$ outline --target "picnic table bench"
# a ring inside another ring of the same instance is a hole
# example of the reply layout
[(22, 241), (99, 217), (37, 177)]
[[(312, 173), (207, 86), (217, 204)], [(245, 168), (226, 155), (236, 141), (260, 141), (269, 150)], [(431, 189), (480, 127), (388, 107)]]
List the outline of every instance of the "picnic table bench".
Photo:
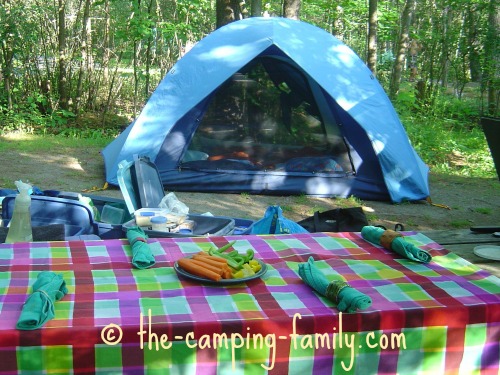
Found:
[(495, 237), (490, 233), (477, 233), (467, 229), (459, 229), (455, 230), (436, 230), (422, 231), (420, 232), (441, 245), (448, 250), (469, 261), (479, 267), (490, 272), (500, 278), (500, 261), (487, 259), (477, 256), (473, 251), (476, 246), (481, 245), (495, 245), (500, 246), (500, 237)]

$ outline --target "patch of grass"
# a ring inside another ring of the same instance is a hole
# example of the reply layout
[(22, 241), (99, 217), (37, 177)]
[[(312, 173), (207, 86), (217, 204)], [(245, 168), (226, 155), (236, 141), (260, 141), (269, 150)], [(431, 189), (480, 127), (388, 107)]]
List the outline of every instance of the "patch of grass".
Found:
[(108, 139), (116, 137), (122, 129), (126, 127), (131, 121), (126, 116), (110, 113), (103, 117), (101, 113), (91, 112), (82, 113), (78, 116), (69, 111), (61, 110), (56, 111), (50, 114), (44, 114), (40, 113), (33, 107), (21, 107), (14, 111), (0, 112), (0, 135), (10, 132), (16, 132), (39, 135), (61, 135), (62, 137), (77, 138), (104, 138)]
[(417, 102), (413, 85), (403, 85), (400, 94), (394, 104), (414, 148), (426, 164), (435, 172), (458, 176), (491, 178), (496, 176), (492, 158), (480, 122), (480, 112), (477, 101), (464, 96), (460, 99), (444, 90), (435, 96), (432, 105), (422, 105)]
[(81, 178), (82, 174), (82, 171), (78, 170), (69, 170), (71, 171), (64, 172), (64, 176), (70, 178), (74, 178), (76, 179)]
[(493, 212), (491, 208), (487, 208), (479, 207), (475, 209), (476, 212), (487, 215), (493, 214), (491, 213)]
[(300, 204), (305, 205), (309, 203), (309, 199), (306, 194), (301, 194), (299, 195), (294, 197), (294, 200), (296, 204)]
[(447, 118), (406, 111), (403, 111), (400, 116), (412, 144), (419, 155), (433, 172), (459, 176), (491, 178), (496, 176), (493, 160), (483, 132), (477, 121), (451, 121)]
[(308, 214), (312, 216), (317, 211), (321, 211), (319, 212), (325, 211), (324, 207), (319, 206), (315, 205), (315, 206), (310, 207), (307, 212), (308, 212)]
[(245, 200), (250, 200), (250, 194), (245, 192), (242, 192), (240, 195), (241, 198)]
[(401, 223), (406, 227), (404, 228), (409, 228), (418, 226), (418, 223), (416, 222), (412, 219), (407, 219), (405, 223)]
[(345, 199), (346, 206), (344, 207), (352, 207), (359, 206), (363, 206), (364, 204), (362, 200), (356, 197), (352, 196), (351, 196)]
[(365, 205), (363, 201), (362, 200), (358, 198), (353, 196), (349, 196), (348, 198), (332, 198), (335, 202), (336, 206), (340, 208), (348, 208), (352, 207), (363, 206)]
[(450, 224), (453, 228), (460, 229), (466, 228), (470, 226), (470, 221), (468, 220), (457, 220), (455, 221), (451, 221)]
[(379, 221), (381, 219), (376, 215), (378, 214), (373, 213), (369, 213), (365, 212), (367, 219), (370, 223)]
[(67, 149), (96, 147), (103, 148), (110, 142), (110, 139), (100, 138), (67, 138), (59, 136), (47, 135), (39, 135), (16, 132), (0, 135), (0, 151), (5, 152), (10, 150), (22, 153), (34, 153), (40, 151), (47, 151), (55, 149)]

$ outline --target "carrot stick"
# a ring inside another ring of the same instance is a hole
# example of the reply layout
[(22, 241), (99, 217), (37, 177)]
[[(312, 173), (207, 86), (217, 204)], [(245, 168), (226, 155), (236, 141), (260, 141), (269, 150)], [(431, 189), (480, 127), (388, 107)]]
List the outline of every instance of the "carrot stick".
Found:
[(205, 256), (210, 256), (207, 252), (203, 251), (201, 251), (196, 254), (194, 255)]
[(222, 278), (225, 279), (229, 279), (233, 278), (232, 275), (231, 269), (229, 267), (225, 269), (224, 268), (224, 273), (222, 274)]
[(203, 252), (198, 252), (200, 253), (195, 254), (195, 256), (199, 256), (212, 259), (213, 260), (222, 263), (226, 263), (227, 265), (227, 259), (210, 255)]
[(212, 262), (212, 257), (207, 257), (194, 255), (193, 259), (213, 266), (221, 270), (221, 275), (223, 279), (228, 279), (232, 278), (231, 268), (229, 267), (227, 263), (216, 262)]
[(194, 255), (192, 259), (207, 263), (217, 267), (223, 267), (227, 265), (227, 261), (223, 262), (218, 261), (214, 259), (215, 257), (210, 256), (206, 256)]
[(218, 281), (221, 279), (221, 275), (205, 268), (199, 266), (191, 259), (186, 258), (182, 258), (177, 261), (179, 266), (185, 271), (197, 276), (209, 279), (214, 281)]
[(211, 271), (216, 273), (220, 275), (222, 275), (223, 271), (222, 265), (218, 266), (211, 265), (202, 261), (193, 259), (192, 258), (190, 259), (192, 263), (193, 264), (201, 268), (204, 268)]
[(191, 259), (202, 262), (208, 265), (212, 265), (218, 269), (217, 273), (220, 273), (223, 279), (228, 279), (232, 278), (232, 272), (225, 259), (214, 257), (207, 254), (205, 255), (199, 254), (195, 254)]

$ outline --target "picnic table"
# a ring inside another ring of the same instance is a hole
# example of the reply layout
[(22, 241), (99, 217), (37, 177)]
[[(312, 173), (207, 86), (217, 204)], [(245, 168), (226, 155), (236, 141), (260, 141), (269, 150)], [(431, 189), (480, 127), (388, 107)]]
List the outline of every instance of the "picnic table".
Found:
[[(147, 239), (157, 262), (149, 269), (137, 269), (131, 266), (131, 249), (127, 240), (49, 242), (0, 244), (0, 373), (121, 373), (134, 374), (179, 373), (312, 374), (445, 372), (450, 373), (498, 373), (500, 360), (500, 282), (498, 278), (447, 249), (422, 233), (406, 232), (404, 238), (432, 254), (432, 261), (426, 264), (414, 262), (364, 240), (359, 233), (319, 233), (286, 235), (203, 237)], [(214, 245), (220, 246), (237, 239), (234, 246), (240, 252), (253, 248), (256, 257), (267, 264), (267, 272), (261, 277), (242, 284), (223, 286), (203, 283), (177, 275), (173, 267), (176, 260)], [(47, 270), (62, 274), (69, 293), (55, 303), (55, 317), (38, 330), (22, 331), (15, 328), (23, 305), (38, 274)], [(373, 303), (364, 310), (351, 313), (339, 313), (336, 302), (319, 295), (303, 282), (297, 273), (298, 265), (312, 257), (328, 279), (344, 279), (354, 288), (370, 297)]]

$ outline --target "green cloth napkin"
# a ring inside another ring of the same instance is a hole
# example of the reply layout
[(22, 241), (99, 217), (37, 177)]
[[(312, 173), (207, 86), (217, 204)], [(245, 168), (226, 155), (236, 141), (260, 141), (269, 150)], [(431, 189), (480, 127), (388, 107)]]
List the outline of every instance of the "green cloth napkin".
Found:
[(55, 314), (54, 307), (54, 302), (63, 298), (68, 292), (66, 284), (61, 275), (48, 271), (41, 271), (38, 275), (36, 280), (32, 287), (32, 294), (28, 297), (23, 306), (20, 316), (15, 327), (20, 330), (32, 330), (40, 328), (48, 321), (54, 318)]
[(149, 245), (147, 243), (148, 236), (141, 227), (137, 226), (127, 229), (127, 238), (129, 241), (132, 248), (132, 264), (137, 268), (141, 269), (145, 269), (151, 267), (155, 264), (155, 260)]
[(300, 263), (298, 266), (298, 273), (305, 283), (322, 295), (336, 303), (339, 311), (346, 312), (354, 312), (358, 310), (363, 310), (369, 307), (372, 302), (370, 298), (364, 294), (349, 286), (342, 280), (335, 280), (331, 282), (327, 279), (319, 269), (315, 266), (313, 257), (310, 257), (306, 263)]
[[(424, 263), (428, 263), (432, 260), (432, 256), (425, 250), (423, 250), (408, 242), (402, 237), (396, 237), (392, 242), (390, 251), (391, 250), (411, 260)], [(364, 239), (374, 244), (381, 245), (380, 238), (385, 230), (382, 228), (371, 226), (366, 226), (361, 229), (361, 234)]]

